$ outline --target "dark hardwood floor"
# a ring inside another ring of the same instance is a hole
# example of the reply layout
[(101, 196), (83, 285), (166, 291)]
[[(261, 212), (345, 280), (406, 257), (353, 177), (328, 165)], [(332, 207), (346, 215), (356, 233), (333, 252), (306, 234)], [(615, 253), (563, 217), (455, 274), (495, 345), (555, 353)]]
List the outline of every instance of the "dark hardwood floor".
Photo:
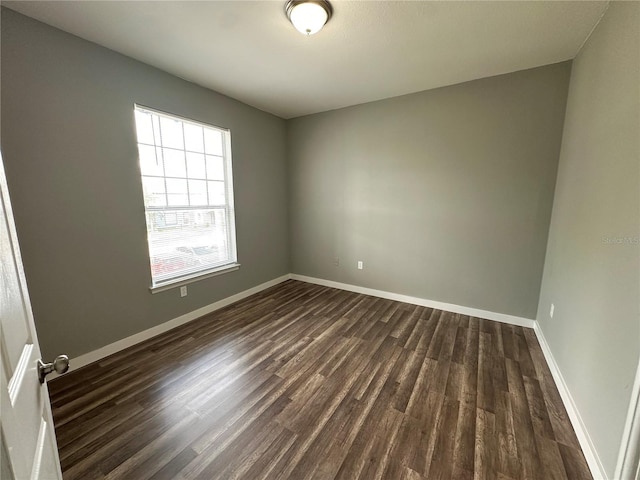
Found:
[(277, 286), (49, 383), (64, 479), (315, 479), (454, 479), (539, 480), (592, 478), (533, 330), (289, 280)]

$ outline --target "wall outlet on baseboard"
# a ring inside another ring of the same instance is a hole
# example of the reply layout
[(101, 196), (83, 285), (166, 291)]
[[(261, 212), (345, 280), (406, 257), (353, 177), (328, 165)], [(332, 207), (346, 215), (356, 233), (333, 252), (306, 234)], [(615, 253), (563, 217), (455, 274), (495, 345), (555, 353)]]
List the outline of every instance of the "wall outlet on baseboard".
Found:
[(180, 287), (180, 296), (182, 297), (186, 297), (188, 293), (187, 292), (187, 286), (185, 285)]
[(552, 303), (550, 307), (550, 314), (549, 312), (550, 318), (553, 318), (554, 312), (555, 307), (553, 303)]
[(363, 263), (362, 261), (358, 261), (357, 264), (357, 268), (360, 270), (364, 269), (363, 268)]

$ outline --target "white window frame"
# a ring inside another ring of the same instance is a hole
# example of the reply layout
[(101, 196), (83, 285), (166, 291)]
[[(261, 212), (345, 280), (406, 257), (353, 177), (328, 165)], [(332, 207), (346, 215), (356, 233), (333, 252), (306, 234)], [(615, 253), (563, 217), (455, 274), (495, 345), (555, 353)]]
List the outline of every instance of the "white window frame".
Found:
[[(147, 248), (149, 255), (149, 265), (151, 276), (151, 285), (149, 289), (152, 293), (156, 293), (174, 288), (207, 278), (238, 270), (240, 266), (237, 260), (237, 250), (232, 168), (231, 133), (229, 129), (205, 123), (135, 103), (133, 113), (139, 110), (148, 112), (156, 115), (218, 131), (222, 134), (225, 195), (225, 205), (187, 206), (171, 206), (167, 205), (158, 207), (147, 206), (143, 197), (143, 203), (145, 211), (145, 224), (148, 234), (147, 214), (151, 212), (194, 211), (212, 209), (225, 209), (228, 226), (226, 234), (230, 255), (230, 260), (222, 264), (185, 274), (171, 275), (155, 280), (151, 268), (151, 253), (149, 241), (147, 237)], [(139, 164), (140, 181), (142, 185), (143, 174)], [(164, 175), (156, 177), (165, 179), (174, 177)], [(136, 129), (136, 145), (140, 145), (138, 141)], [(186, 156), (186, 143), (183, 148)], [(153, 145), (154, 149), (162, 145)], [(168, 195), (166, 187), (164, 195)]]

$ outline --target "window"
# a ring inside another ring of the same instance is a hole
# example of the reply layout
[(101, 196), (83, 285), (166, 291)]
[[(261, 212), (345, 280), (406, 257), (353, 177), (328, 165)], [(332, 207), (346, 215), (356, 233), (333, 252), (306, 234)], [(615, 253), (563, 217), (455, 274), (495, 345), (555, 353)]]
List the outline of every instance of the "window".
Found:
[(152, 290), (161, 290), (164, 286), (184, 283), (198, 277), (220, 273), (238, 267), (237, 262), (233, 201), (230, 138), (229, 131), (135, 105), (135, 116), (141, 176), (143, 190), (152, 281)]

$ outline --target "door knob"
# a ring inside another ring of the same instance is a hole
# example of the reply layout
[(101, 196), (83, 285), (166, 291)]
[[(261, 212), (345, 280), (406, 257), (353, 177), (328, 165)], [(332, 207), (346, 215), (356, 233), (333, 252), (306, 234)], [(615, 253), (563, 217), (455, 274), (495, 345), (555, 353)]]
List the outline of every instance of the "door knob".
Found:
[(44, 383), (46, 375), (47, 375), (55, 370), (58, 374), (62, 374), (67, 372), (69, 368), (69, 357), (66, 355), (60, 355), (51, 363), (44, 364), (39, 358), (38, 363), (38, 373), (40, 384)]

